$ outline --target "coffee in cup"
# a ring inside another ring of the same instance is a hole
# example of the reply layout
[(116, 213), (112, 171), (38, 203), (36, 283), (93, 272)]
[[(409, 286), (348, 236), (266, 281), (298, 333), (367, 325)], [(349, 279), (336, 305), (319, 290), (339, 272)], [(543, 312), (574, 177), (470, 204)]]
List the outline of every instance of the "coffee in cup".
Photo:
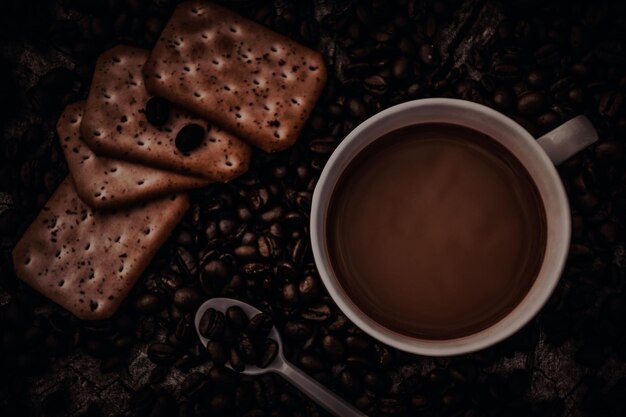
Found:
[(546, 246), (546, 214), (538, 189), (525, 167), (510, 151), (486, 134), (458, 125), (442, 123), (425, 123), (400, 128), (387, 133), (364, 148), (341, 173), (330, 201), (326, 231), (329, 256), (334, 272), (345, 291), (360, 309), (382, 325), (399, 333), (423, 339), (452, 339), (479, 332), (505, 317), (527, 294), (540, 270)]

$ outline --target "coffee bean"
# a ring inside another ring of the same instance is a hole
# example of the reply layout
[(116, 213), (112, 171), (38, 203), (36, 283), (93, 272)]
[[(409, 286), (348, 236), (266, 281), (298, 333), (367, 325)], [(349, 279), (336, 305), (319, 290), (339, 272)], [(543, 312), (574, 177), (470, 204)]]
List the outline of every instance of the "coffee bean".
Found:
[(382, 76), (378, 75), (374, 75), (367, 77), (364, 81), (364, 87), (367, 92), (373, 95), (378, 96), (384, 95), (388, 91), (387, 81)]
[(286, 304), (294, 306), (298, 303), (298, 294), (296, 286), (292, 283), (289, 283), (282, 287), (282, 299)]
[(185, 154), (186, 154), (196, 149), (203, 141), (206, 133), (204, 128), (197, 124), (190, 124), (183, 127), (178, 133), (175, 140), (175, 144), (178, 150)]
[(544, 113), (537, 117), (536, 121), (538, 126), (547, 131), (556, 128), (561, 122), (560, 116), (556, 112), (552, 111), (547, 111), (549, 112)]
[(216, 367), (211, 368), (208, 373), (209, 379), (213, 386), (217, 386), (222, 387), (226, 389), (235, 385), (237, 381), (236, 374), (224, 367)]
[(214, 289), (223, 287), (228, 281), (230, 277), (229, 270), (226, 264), (220, 260), (216, 259), (213, 259), (203, 264), (201, 272), (201, 283), (206, 292), (206, 288)]
[(310, 327), (306, 324), (302, 322), (298, 321), (288, 321), (285, 325), (285, 331), (287, 335), (291, 338), (295, 340), (302, 341), (308, 339), (312, 335), (312, 331)]
[(547, 104), (547, 102), (544, 94), (540, 92), (534, 91), (529, 91), (519, 96), (517, 103), (517, 111), (522, 115), (531, 115), (536, 114), (545, 108)]
[(513, 104), (514, 99), (513, 94), (510, 90), (506, 89), (499, 89), (494, 92), (493, 99), (496, 106), (501, 109), (509, 109)]
[(153, 362), (157, 364), (169, 364), (174, 362), (176, 358), (175, 351), (173, 347), (166, 344), (157, 342), (150, 345), (147, 352), (149, 359)]
[(245, 364), (244, 360), (238, 351), (235, 347), (231, 347), (229, 351), (229, 362), (234, 371), (241, 372), (245, 371)]
[(386, 374), (372, 371), (365, 374), (363, 380), (365, 386), (372, 391), (376, 393), (382, 393), (389, 388), (391, 382), (390, 381)]
[(244, 361), (251, 364), (255, 364), (257, 361), (257, 351), (251, 336), (246, 333), (242, 333), (239, 337), (237, 343), (237, 349)]
[(237, 258), (242, 261), (246, 262), (255, 260), (257, 257), (257, 247), (250, 245), (243, 245), (234, 249), (234, 253)]
[(422, 62), (427, 65), (433, 65), (436, 61), (436, 56), (435, 52), (434, 45), (430, 44), (422, 44), (419, 49), (419, 57)]
[(173, 301), (175, 305), (183, 311), (187, 311), (190, 312), (195, 310), (206, 298), (202, 292), (197, 289), (193, 287), (183, 287), (176, 290)]
[(277, 355), (279, 348), (277, 342), (271, 339), (266, 339), (260, 351), (256, 365), (261, 368), (266, 368), (272, 364)]
[(316, 304), (301, 311), (301, 317), (306, 320), (313, 321), (326, 321), (331, 317), (332, 313), (330, 307), (326, 304)]
[(135, 302), (135, 308), (139, 311), (143, 313), (153, 313), (159, 310), (161, 302), (159, 297), (154, 294), (146, 293), (139, 297)]
[(159, 97), (151, 97), (146, 104), (145, 114), (148, 121), (151, 124), (158, 127), (162, 126), (168, 121), (170, 112), (170, 105), (168, 101)]
[(334, 336), (330, 335), (326, 335), (322, 340), (321, 345), (323, 352), (331, 359), (336, 361), (342, 359), (345, 353), (345, 349), (343, 343), (339, 339)]
[(273, 326), (272, 320), (270, 316), (264, 313), (259, 313), (251, 318), (246, 328), (246, 333), (256, 340), (260, 340), (266, 338)]
[(233, 330), (239, 332), (243, 331), (247, 326), (249, 321), (248, 317), (244, 311), (238, 306), (230, 306), (226, 311), (225, 316), (226, 320), (226, 324)]
[(311, 275), (307, 275), (298, 285), (298, 290), (301, 297), (305, 302), (309, 302), (315, 300), (321, 292), (321, 288), (319, 280), (316, 276)]
[(209, 356), (215, 365), (221, 366), (225, 364), (228, 359), (225, 347), (222, 343), (214, 340), (210, 340), (207, 344), (207, 349)]
[(325, 367), (323, 362), (317, 357), (313, 355), (309, 354), (302, 354), (299, 359), (299, 364), (305, 369), (311, 371), (322, 371)]
[(616, 116), (622, 108), (623, 100), (622, 95), (613, 91), (603, 94), (598, 104), (598, 113), (607, 118), (612, 118)]
[(212, 308), (208, 308), (200, 319), (199, 330), (200, 334), (208, 339), (212, 339), (219, 340), (224, 336), (225, 324), (225, 318), (223, 313)]
[(356, 376), (350, 369), (345, 369), (339, 373), (339, 383), (343, 391), (351, 395), (357, 394), (361, 391), (362, 387), (361, 388), (361, 383)]
[(365, 119), (369, 113), (367, 107), (363, 101), (353, 97), (346, 101), (346, 106), (349, 113), (351, 117), (358, 121)]

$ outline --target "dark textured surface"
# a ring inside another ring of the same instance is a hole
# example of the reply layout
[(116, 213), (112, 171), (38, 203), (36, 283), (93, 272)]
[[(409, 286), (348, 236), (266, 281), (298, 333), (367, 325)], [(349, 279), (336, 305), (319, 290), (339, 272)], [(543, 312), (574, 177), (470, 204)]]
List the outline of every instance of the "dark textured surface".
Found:
[[(329, 84), (295, 148), (270, 156), (255, 152), (250, 173), (228, 185), (215, 185), (192, 193), (192, 208), (115, 317), (100, 323), (80, 322), (17, 281), (8, 255), (16, 241), (67, 171), (52, 129), (65, 103), (85, 98), (97, 54), (119, 42), (150, 48), (174, 5), (171, 0), (61, 0), (57, 1), (4, 1), (0, 15), (0, 121), (2, 128), (0, 163), (0, 409), (3, 415), (212, 415), (318, 415), (322, 412), (277, 377), (239, 378), (212, 367), (190, 330), (190, 315), (201, 300), (218, 294), (246, 299), (271, 315), (284, 336), (289, 359), (371, 415), (546, 416), (621, 416), (626, 414), (626, 316), (624, 226), (626, 203), (624, 140), (626, 133), (626, 23), (624, 6), (604, 2), (470, 1), (331, 2), (235, 1), (227, 6), (324, 54), (329, 70)], [(434, 359), (400, 353), (368, 338), (345, 319), (325, 293), (315, 271), (306, 233), (311, 193), (328, 154), (358, 122), (382, 109), (411, 98), (459, 97), (492, 106), (515, 118), (537, 137), (575, 115), (586, 113), (599, 131), (600, 141), (559, 168), (572, 208), (573, 237), (569, 260), (558, 288), (538, 317), (514, 336), (492, 348), (462, 357)]]

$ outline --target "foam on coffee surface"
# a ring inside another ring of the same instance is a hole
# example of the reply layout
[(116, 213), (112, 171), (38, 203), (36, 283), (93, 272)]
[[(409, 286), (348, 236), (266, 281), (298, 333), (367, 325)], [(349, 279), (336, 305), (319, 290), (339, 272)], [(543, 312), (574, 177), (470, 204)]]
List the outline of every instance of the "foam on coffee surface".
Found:
[(78, 194), (83, 201), (93, 208), (110, 208), (124, 206), (156, 198), (165, 195), (207, 185), (210, 181), (201, 177), (188, 176), (131, 162), (98, 156), (84, 143), (80, 135), (80, 128), (85, 102), (77, 102), (67, 106), (58, 121), (56, 131)]
[[(149, 52), (143, 49), (126, 46), (117, 46), (105, 52), (98, 58), (81, 127), (82, 136), (91, 149), (101, 155), (138, 162), (190, 175), (197, 175), (213, 181), (228, 181), (247, 171), (250, 159), (250, 150), (248, 145), (235, 136), (181, 109), (172, 107), (169, 118), (163, 126), (155, 126), (148, 122), (145, 113), (146, 103), (151, 97), (145, 87), (142, 73), (142, 69), (148, 57)], [(176, 145), (176, 136), (182, 128), (191, 124), (202, 126), (207, 133), (197, 149), (186, 153), (179, 150)], [(178, 85), (170, 81), (168, 89), (179, 89)]]
[(326, 78), (326, 69), (320, 54), (220, 6), (202, 1), (189, 1), (179, 5), (161, 35), (144, 68), (147, 90), (205, 117), (267, 152), (282, 150), (294, 143), (323, 88)]
[(107, 318), (114, 314), (120, 304), (144, 270), (158, 249), (165, 241), (188, 208), (188, 197), (184, 194), (175, 194), (127, 209), (111, 211), (97, 211), (87, 206), (79, 197), (72, 179), (69, 175), (59, 186), (17, 244), (13, 251), (13, 260), (17, 276), (33, 288), (82, 319), (93, 320)]

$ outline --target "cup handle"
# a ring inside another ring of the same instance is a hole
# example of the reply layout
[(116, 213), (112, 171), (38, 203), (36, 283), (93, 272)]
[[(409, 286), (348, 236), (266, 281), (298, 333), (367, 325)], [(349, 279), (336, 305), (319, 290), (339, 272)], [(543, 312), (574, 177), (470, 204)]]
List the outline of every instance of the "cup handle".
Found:
[(542, 147), (555, 166), (560, 164), (575, 154), (598, 140), (598, 136), (596, 131), (589, 119), (583, 115), (579, 115), (537, 139), (538, 144)]

